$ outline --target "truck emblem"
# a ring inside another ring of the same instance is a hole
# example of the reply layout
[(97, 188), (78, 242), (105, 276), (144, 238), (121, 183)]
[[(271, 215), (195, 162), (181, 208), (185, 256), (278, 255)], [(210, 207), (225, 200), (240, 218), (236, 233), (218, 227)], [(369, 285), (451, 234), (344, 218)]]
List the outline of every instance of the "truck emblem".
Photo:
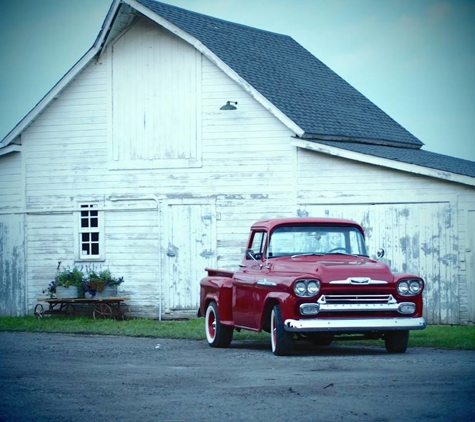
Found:
[(365, 277), (353, 277), (355, 278), (350, 278), (350, 282), (353, 284), (369, 284), (371, 280), (371, 278)]

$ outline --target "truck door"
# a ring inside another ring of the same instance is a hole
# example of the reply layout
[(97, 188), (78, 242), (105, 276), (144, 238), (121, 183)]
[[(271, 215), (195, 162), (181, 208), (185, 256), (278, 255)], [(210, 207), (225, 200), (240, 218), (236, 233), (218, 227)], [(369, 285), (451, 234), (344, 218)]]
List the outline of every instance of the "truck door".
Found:
[(250, 247), (246, 252), (244, 260), (240, 265), (240, 269), (235, 274), (233, 280), (233, 314), (235, 324), (239, 326), (254, 329), (258, 329), (260, 311), (263, 305), (258, 294), (257, 288), (257, 284), (267, 270), (264, 265), (264, 251), (267, 235), (266, 231), (255, 231), (250, 241)]

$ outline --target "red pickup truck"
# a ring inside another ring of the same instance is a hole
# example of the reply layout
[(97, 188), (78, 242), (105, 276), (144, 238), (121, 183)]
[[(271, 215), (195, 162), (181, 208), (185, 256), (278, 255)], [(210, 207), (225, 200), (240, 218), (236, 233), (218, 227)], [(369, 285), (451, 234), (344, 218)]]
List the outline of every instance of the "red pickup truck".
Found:
[(246, 251), (238, 271), (234, 272), (207, 268), (208, 275), (200, 281), (200, 314), (205, 317), (205, 326), (207, 341), (211, 347), (226, 347), (230, 345), (234, 330), (266, 331), (270, 333), (272, 351), (276, 355), (287, 355), (292, 354), (294, 339), (306, 340), (317, 345), (328, 345), (335, 340), (364, 339), (384, 339), (386, 350), (392, 353), (404, 353), (407, 348), (410, 330), (423, 330), (426, 325), (423, 315), (423, 279), (417, 275), (392, 273), (386, 264), (369, 258), (365, 243), (363, 228), (354, 221), (331, 218), (284, 218), (259, 221), (252, 225)]

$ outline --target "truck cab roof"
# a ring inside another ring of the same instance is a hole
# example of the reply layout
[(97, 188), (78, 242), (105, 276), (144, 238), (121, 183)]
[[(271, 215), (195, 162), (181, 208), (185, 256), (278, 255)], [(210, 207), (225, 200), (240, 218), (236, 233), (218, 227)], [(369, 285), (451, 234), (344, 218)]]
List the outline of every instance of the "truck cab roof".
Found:
[(355, 226), (360, 229), (363, 234), (364, 231), (361, 225), (352, 220), (336, 218), (312, 217), (291, 217), (289, 218), (282, 218), (261, 220), (256, 222), (251, 226), (251, 230), (262, 229), (272, 231), (275, 227), (283, 225), (301, 224), (318, 225), (346, 225)]

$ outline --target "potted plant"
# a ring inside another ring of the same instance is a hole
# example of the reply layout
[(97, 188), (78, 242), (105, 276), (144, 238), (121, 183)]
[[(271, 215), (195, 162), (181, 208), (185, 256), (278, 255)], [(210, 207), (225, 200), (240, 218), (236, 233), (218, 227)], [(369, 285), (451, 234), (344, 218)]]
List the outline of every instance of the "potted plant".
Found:
[(120, 278), (113, 277), (109, 269), (105, 269), (97, 272), (93, 269), (89, 271), (86, 283), (86, 295), (90, 296), (94, 298), (112, 297), (117, 296), (117, 287), (124, 281), (123, 277), (118, 277)]
[(75, 266), (72, 269), (68, 267), (60, 271), (60, 262), (59, 264), (57, 273), (54, 280), (46, 290), (49, 290), (49, 294), (54, 287), (56, 298), (71, 298), (84, 297), (84, 290), (85, 281), (82, 269)]

